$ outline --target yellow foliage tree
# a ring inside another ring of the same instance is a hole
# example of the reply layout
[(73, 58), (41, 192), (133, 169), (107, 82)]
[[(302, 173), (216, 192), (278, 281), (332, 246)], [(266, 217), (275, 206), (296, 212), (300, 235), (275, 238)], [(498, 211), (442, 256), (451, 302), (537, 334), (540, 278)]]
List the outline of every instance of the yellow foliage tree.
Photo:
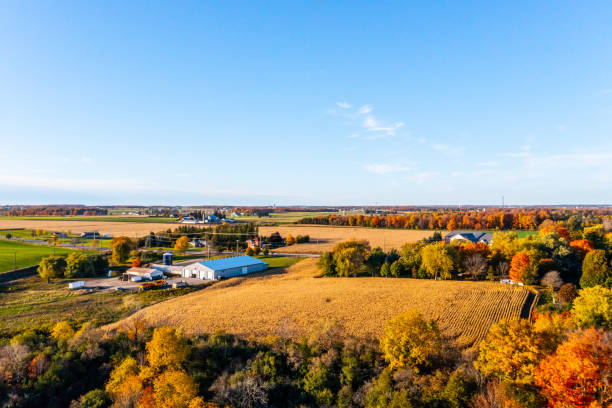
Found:
[(68, 321), (59, 321), (53, 328), (51, 332), (52, 337), (57, 340), (68, 340), (74, 336), (75, 332), (71, 326)]
[(180, 236), (182, 237), (178, 238), (176, 242), (175, 241), (174, 249), (177, 253), (182, 254), (189, 248), (189, 238), (186, 236)]
[(197, 397), (197, 387), (192, 377), (182, 370), (170, 369), (165, 371), (156, 377), (153, 382), (153, 396), (157, 407), (172, 408), (189, 408), (191, 404)]
[(380, 345), (385, 359), (389, 364), (392, 369), (398, 368), (409, 367), (418, 372), (419, 367), (425, 367), (429, 365), (432, 358), (440, 353), (442, 343), (440, 332), (435, 322), (425, 320), (422, 315), (415, 310), (411, 310), (395, 317), (387, 322), (384, 336), (381, 340)]
[(540, 316), (532, 326), (527, 320), (519, 319), (508, 321), (502, 321), (492, 326), (484, 341), (480, 345), (480, 349), (478, 357), (474, 364), (477, 369), (487, 376), (494, 376), (506, 381), (513, 382), (517, 384), (532, 384), (534, 380), (534, 369), (544, 357), (552, 353), (555, 349), (565, 338), (565, 334), (571, 323), (570, 319), (559, 316)]
[(134, 358), (130, 356), (128, 356), (117, 366), (113, 369), (106, 384), (106, 391), (112, 395), (116, 394), (129, 377), (138, 375), (139, 368), (138, 364)]
[(142, 381), (138, 375), (131, 375), (126, 377), (124, 381), (120, 383), (113, 394), (111, 394), (114, 401), (113, 407), (137, 407), (143, 391), (143, 385)]
[(438, 275), (443, 279), (452, 279), (452, 272), (454, 265), (452, 257), (450, 255), (446, 246), (443, 242), (439, 242), (425, 246), (421, 251), (422, 265), (428, 275), (437, 279)]
[(189, 353), (189, 348), (185, 340), (174, 328), (168, 327), (155, 328), (151, 341), (146, 344), (147, 356), (147, 361), (153, 370), (159, 370), (162, 368), (180, 368), (182, 363), (185, 361)]
[(502, 256), (506, 261), (510, 261), (515, 253), (517, 253), (520, 249), (520, 243), (517, 234), (514, 232), (496, 232), (493, 236), (493, 240), (490, 247), (492, 254), (496, 255), (498, 254)]
[(291, 234), (287, 234), (286, 241), (286, 245), (291, 245), (295, 244), (296, 240), (295, 239)]
[(111, 242), (112, 256), (112, 261), (116, 263), (124, 263), (128, 258), (131, 250), (133, 246), (133, 243), (130, 238), (123, 236), (113, 238)]

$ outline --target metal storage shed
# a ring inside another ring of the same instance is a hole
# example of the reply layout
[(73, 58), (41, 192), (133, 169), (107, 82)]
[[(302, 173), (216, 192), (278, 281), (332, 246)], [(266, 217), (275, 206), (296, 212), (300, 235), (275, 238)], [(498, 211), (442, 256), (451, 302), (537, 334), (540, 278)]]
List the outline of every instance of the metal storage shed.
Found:
[(247, 255), (239, 256), (217, 259), (199, 262), (186, 266), (183, 271), (183, 276), (203, 279), (214, 280), (222, 278), (228, 278), (245, 274), (262, 271), (268, 268), (268, 264), (260, 260)]

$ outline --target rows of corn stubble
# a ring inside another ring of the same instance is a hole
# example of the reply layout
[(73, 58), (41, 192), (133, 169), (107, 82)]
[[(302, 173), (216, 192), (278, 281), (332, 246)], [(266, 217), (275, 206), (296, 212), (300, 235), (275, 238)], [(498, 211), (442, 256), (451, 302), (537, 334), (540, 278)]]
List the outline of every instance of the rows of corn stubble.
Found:
[(340, 323), (347, 334), (363, 338), (377, 339), (383, 334), (385, 322), (398, 314), (414, 308), (429, 318), (437, 320), (444, 334), (456, 340), (457, 344), (469, 347), (483, 339), (491, 324), (505, 318), (519, 317), (528, 293), (526, 289), (488, 282), (442, 281), (387, 278), (315, 278), (318, 272), (315, 259), (307, 259), (283, 270), (272, 270), (267, 275), (240, 277), (221, 282), (201, 291), (166, 301), (144, 309), (128, 319), (112, 325), (109, 329), (132, 325), (135, 318), (153, 326), (169, 325), (183, 328), (187, 334), (212, 333), (218, 331), (260, 338), (270, 335), (297, 337), (308, 333), (323, 321), (334, 320)]

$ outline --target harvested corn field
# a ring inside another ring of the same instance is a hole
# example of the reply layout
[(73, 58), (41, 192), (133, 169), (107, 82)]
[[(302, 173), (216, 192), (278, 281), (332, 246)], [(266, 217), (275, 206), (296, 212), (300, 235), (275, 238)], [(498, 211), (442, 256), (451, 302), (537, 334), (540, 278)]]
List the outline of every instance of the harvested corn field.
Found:
[(166, 301), (144, 309), (125, 321), (115, 324), (111, 328), (131, 324), (130, 319), (142, 319), (146, 324), (154, 326), (168, 325), (183, 328), (187, 334), (211, 333), (219, 330), (243, 336), (265, 337), (270, 334), (295, 337), (308, 333), (311, 327), (330, 319), (337, 320), (343, 327), (346, 333), (363, 338), (377, 338), (382, 334), (385, 322), (394, 316), (410, 309), (416, 309), (430, 319), (436, 319), (445, 335), (454, 338), (459, 346), (470, 346), (483, 339), (491, 324), (505, 318), (518, 317), (528, 311), (533, 297), (527, 289), (488, 282), (442, 281), (387, 278), (317, 278), (316, 259), (307, 259), (289, 267), (266, 275), (236, 278), (221, 282), (201, 291)]
[(275, 232), (279, 232), (283, 238), (290, 234), (295, 237), (298, 235), (307, 235), (311, 238), (309, 243), (299, 244), (289, 246), (277, 249), (275, 252), (286, 253), (305, 253), (316, 254), (331, 250), (336, 243), (353, 238), (369, 240), (371, 247), (380, 247), (386, 250), (393, 248), (398, 249), (404, 244), (408, 242), (414, 242), (424, 238), (431, 237), (435, 231), (423, 230), (380, 229), (361, 227), (346, 227), (324, 226), (302, 225), (268, 226), (259, 227), (259, 233), (263, 236), (268, 236)]
[(174, 225), (166, 223), (140, 222), (102, 221), (91, 220), (89, 221), (53, 220), (43, 219), (38, 220), (26, 219), (0, 219), (0, 230), (4, 230), (17, 229), (21, 228), (34, 230), (39, 229), (56, 232), (62, 232), (69, 231), (73, 233), (91, 232), (95, 231), (101, 234), (108, 234), (112, 236), (118, 236), (123, 235), (131, 237), (139, 237), (147, 235), (151, 231), (155, 232), (164, 231), (170, 228), (175, 228), (179, 225)]

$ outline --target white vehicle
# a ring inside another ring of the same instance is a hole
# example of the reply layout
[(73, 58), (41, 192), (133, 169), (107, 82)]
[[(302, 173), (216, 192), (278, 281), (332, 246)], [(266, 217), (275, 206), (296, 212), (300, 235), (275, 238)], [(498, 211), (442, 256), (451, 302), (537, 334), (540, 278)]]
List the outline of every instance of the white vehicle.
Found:
[(132, 276), (130, 279), (130, 281), (134, 282), (138, 282), (143, 281), (143, 278), (140, 276), (139, 276), (135, 275), (137, 276)]
[(84, 281), (77, 281), (69, 283), (69, 289), (79, 289), (84, 287)]

